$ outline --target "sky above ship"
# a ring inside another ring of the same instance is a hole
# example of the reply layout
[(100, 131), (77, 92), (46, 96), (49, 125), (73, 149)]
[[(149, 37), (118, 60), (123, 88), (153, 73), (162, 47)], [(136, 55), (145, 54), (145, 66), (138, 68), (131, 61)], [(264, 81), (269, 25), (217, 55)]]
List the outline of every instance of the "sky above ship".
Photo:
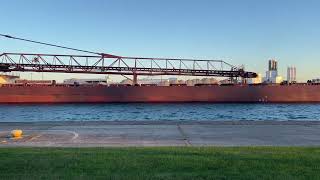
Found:
[[(214, 0), (116, 0), (80, 0), (76, 1), (54, 0), (12, 0), (8, 1), (1, 1), (0, 33), (7, 34), (71, 47), (124, 56), (153, 57), (186, 58), (213, 59), (222, 59), (234, 65), (245, 65), (246, 70), (264, 74), (267, 69), (268, 59), (277, 59), (279, 63), (279, 74), (286, 77), (286, 68), (293, 65), (297, 67), (297, 77), (299, 81), (320, 77), (319, 69), (320, 65), (320, 26), (319, 22), (320, 16), (320, 1), (314, 0)], [(0, 52), (16, 52), (74, 54), (74, 52), (55, 48), (42, 46), (8, 39), (0, 38)], [(94, 77), (100, 78), (104, 75), (44, 74), (44, 79), (56, 79)], [(42, 73), (21, 73), (22, 77), (42, 79)]]

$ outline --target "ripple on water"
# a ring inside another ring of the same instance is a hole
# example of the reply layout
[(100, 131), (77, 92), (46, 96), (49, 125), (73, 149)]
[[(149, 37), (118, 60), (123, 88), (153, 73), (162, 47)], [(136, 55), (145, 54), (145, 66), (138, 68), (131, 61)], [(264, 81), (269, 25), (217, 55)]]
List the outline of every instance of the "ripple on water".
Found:
[(204, 120), (208, 121), (213, 120), (307, 120), (319, 120), (320, 104), (220, 104), (200, 103), (152, 104), (134, 103), (130, 104), (125, 103), (121, 104), (50, 104), (42, 105), (38, 104), (16, 105), (0, 105), (0, 121), (5, 122), (46, 121), (105, 121), (128, 120), (132, 120), (136, 121), (143, 120), (148, 120), (152, 121), (161, 120), (188, 120), (195, 121)]

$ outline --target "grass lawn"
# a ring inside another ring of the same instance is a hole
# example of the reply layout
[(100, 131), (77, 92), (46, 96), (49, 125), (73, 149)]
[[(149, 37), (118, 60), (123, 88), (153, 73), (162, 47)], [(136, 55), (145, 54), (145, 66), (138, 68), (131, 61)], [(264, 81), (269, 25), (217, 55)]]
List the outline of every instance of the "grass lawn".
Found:
[(145, 148), (0, 148), (0, 179), (111, 179), (273, 179), (320, 179), (320, 148), (290, 147), (180, 147), (172, 147), (150, 148)]

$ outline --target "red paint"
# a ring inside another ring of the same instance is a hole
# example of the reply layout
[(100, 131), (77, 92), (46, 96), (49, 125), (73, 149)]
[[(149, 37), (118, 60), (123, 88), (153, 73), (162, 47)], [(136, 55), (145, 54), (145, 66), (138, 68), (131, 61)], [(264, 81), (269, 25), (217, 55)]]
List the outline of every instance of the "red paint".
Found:
[(246, 85), (240, 86), (172, 86), (168, 87), (164, 86), (109, 86), (50, 86), (46, 85), (34, 86), (0, 86), (0, 103), (95, 103), (118, 102), (287, 102), (291, 103), (300, 102), (320, 102), (320, 85), (299, 85), (281, 86), (279, 85), (253, 86)]

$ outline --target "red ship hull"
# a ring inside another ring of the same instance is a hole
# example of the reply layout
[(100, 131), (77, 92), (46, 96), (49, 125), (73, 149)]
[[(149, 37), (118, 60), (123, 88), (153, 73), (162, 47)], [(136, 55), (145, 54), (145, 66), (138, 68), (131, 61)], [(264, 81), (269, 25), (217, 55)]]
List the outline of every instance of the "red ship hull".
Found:
[(282, 102), (286, 103), (309, 102), (320, 102), (320, 86), (316, 85), (258, 85), (253, 86), (247, 85), (221, 86), (136, 86), (58, 86), (40, 85), (26, 86), (6, 85), (0, 87), (0, 103), (97, 103), (120, 102), (217, 102), (222, 103), (237, 102), (241, 103), (250, 102), (262, 102), (275, 103)]

